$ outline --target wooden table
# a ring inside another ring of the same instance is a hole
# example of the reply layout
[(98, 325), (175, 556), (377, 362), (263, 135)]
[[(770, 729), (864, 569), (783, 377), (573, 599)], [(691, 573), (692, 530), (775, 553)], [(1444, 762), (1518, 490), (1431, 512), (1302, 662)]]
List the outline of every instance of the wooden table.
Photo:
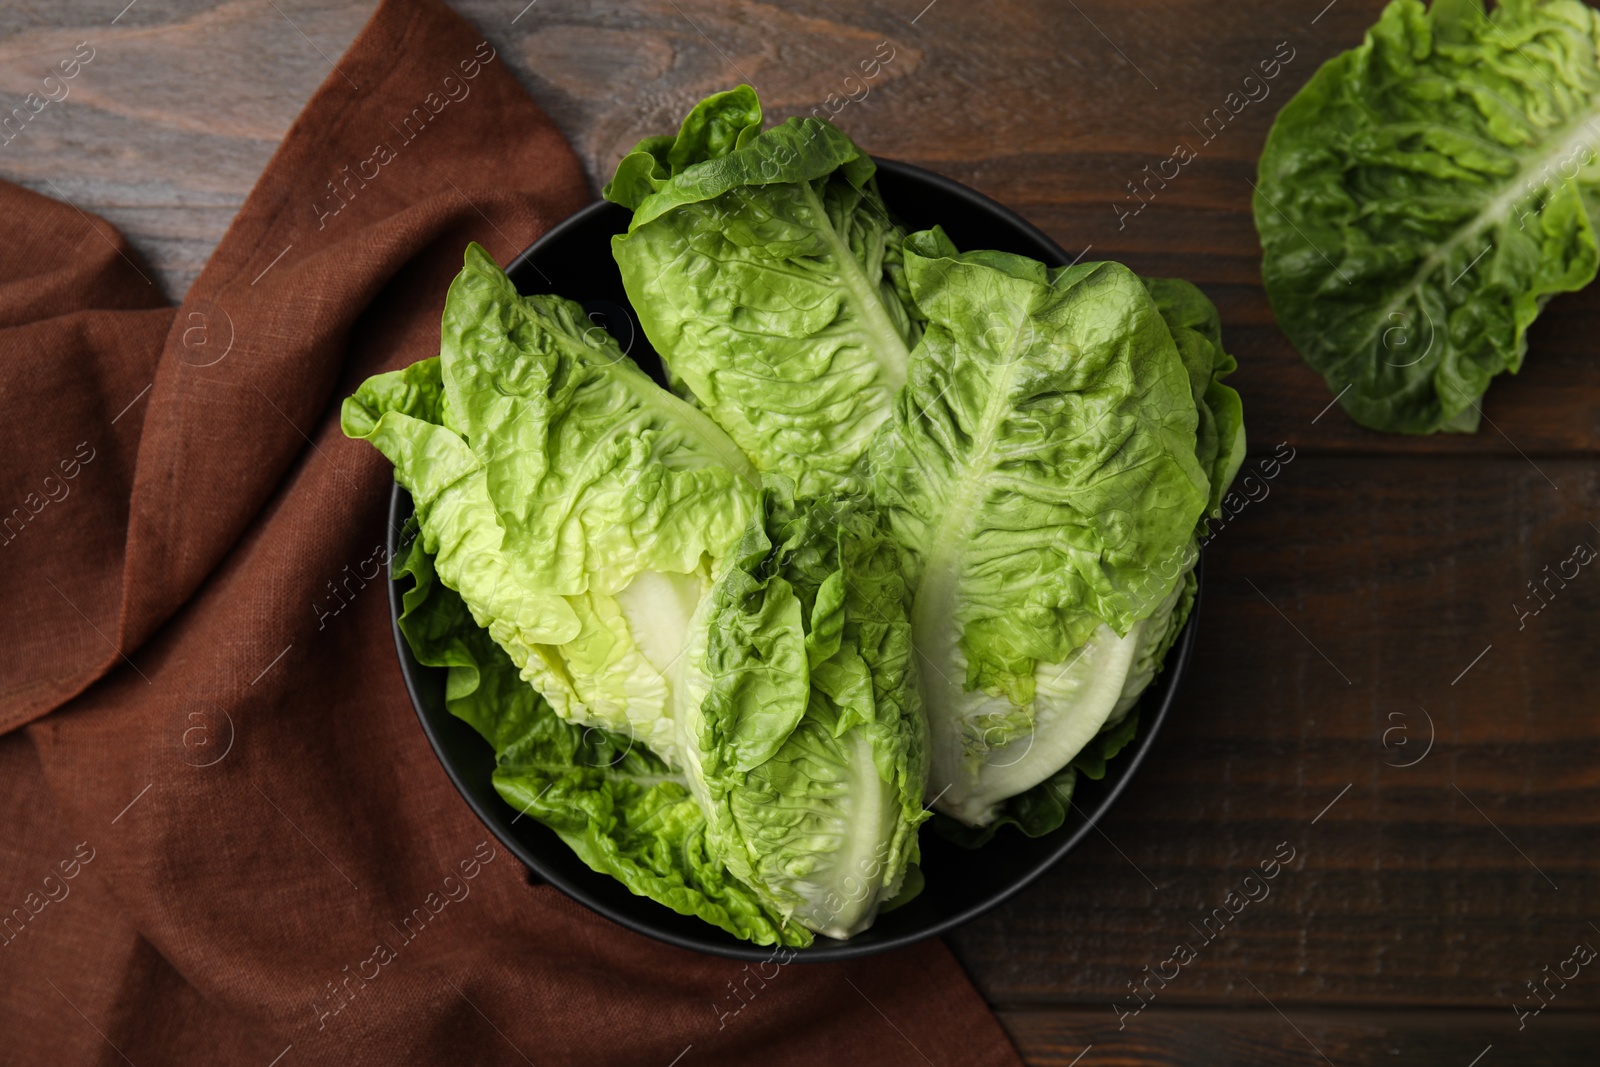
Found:
[[(1198, 282), (1220, 306), (1246, 406), (1253, 466), (1285, 442), (1293, 457), (1210, 550), (1196, 669), (1135, 787), (1087, 845), (1017, 900), (952, 937), (954, 947), (1032, 1064), (1593, 1064), (1600, 1060), (1600, 965), (1587, 968), (1521, 1029), (1513, 1005), (1534, 1003), (1524, 984), (1559, 966), (1579, 941), (1600, 947), (1600, 719), (1595, 710), (1600, 577), (1585, 571), (1519, 627), (1527, 586), (1585, 542), (1599, 547), (1600, 289), (1558, 299), (1533, 330), (1526, 371), (1491, 388), (1478, 435), (1402, 440), (1352, 425), (1277, 330), (1259, 284), (1259, 252), (1249, 210), (1254, 161), (1276, 108), (1328, 57), (1356, 43), (1381, 6), (1373, 0), (1071, 2), (652, 0), (466, 0), (461, 4), (575, 143), (597, 185), (637, 137), (666, 130), (703, 93), (749, 79), (774, 116), (806, 111), (863, 88), (846, 80), (887, 45), (893, 56), (837, 121), (870, 150), (940, 170), (1023, 212), (1069, 249)], [(368, 2), (159, 0), (82, 2), (0, 8), (0, 88), (9, 106), (33, 88), (46, 63), (87, 39), (97, 51), (67, 100), (0, 151), (0, 174), (104, 215), (131, 237), (173, 299), (185, 292), (297, 112), (367, 17)], [(1247, 906), (1139, 1015), (1118, 1019), (1133, 983), (1155, 968), (1281, 844), (1295, 853), (1265, 899)], [(1261, 62), (1286, 56), (1265, 100), (1196, 132)], [(1142, 208), (1128, 190), (1183, 140), (1199, 153)]]

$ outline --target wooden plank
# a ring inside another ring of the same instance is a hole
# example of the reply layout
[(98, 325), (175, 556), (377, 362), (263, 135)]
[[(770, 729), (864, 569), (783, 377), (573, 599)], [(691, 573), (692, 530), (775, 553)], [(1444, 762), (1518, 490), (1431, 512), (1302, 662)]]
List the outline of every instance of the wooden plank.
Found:
[[(1097, 837), (1013, 902), (957, 932), (951, 940), (991, 1002), (1011, 1004), (1072, 1000), (1109, 1005), (1187, 941), (1199, 954), (1156, 998), (1158, 1003), (1235, 1003), (1254, 982), (1281, 1004), (1482, 1005), (1507, 1012), (1544, 965), (1556, 968), (1580, 939), (1600, 948), (1600, 852), (1600, 725), (1590, 695), (1600, 688), (1600, 660), (1590, 653), (1600, 594), (1596, 565), (1567, 567), (1578, 575), (1519, 630), (1513, 604), (1547, 565), (1556, 570), (1580, 540), (1600, 549), (1600, 479), (1588, 461), (1485, 458), (1358, 459), (1300, 456), (1278, 472), (1265, 499), (1246, 508), (1210, 545), (1194, 670), (1148, 761)], [(1209, 943), (1198, 926), (1284, 841), (1296, 858)], [(1600, 1008), (1599, 964), (1559, 994), (1561, 1007)]]
[[(1363, 431), (1336, 409), (1316, 418), (1333, 396), (1278, 332), (1259, 284), (1259, 253), (1248, 202), (1256, 157), (1276, 109), (1326, 58), (1358, 42), (1381, 0), (1214, 3), (1203, 0), (1084, 0), (1080, 4), (813, 0), (793, 5), (711, 0), (510, 3), (470, 0), (460, 4), (576, 145), (598, 189), (622, 154), (640, 137), (671, 129), (695, 99), (745, 79), (756, 84), (772, 116), (840, 108), (836, 121), (872, 151), (947, 172), (1024, 213), (1073, 251), (1123, 260), (1142, 272), (1188, 277), (1202, 285), (1223, 311), (1253, 437), (1317, 450), (1529, 454), (1600, 449), (1600, 369), (1587, 344), (1600, 326), (1600, 289), (1558, 299), (1535, 328), (1526, 370), (1491, 388), (1480, 433), (1411, 439)], [(182, 6), (139, 4), (110, 24), (111, 12), (61, 5), (17, 5), (0, 12), (0, 93), (13, 104), (34, 87), (47, 66), (85, 38), (98, 50), (66, 100), (41, 113), (24, 136), (0, 149), (0, 174), (103, 214), (130, 235), (174, 298), (185, 292), (292, 119), (364, 22), (370, 3), (202, 2)], [(1261, 102), (1204, 126), (1246, 75), (1287, 54)], [(1199, 153), (1175, 180), (1128, 191), (1185, 138)]]
[(1000, 1017), (1030, 1067), (1224, 1067), (1241, 1063), (1257, 1067), (1294, 1067), (1330, 1063), (1344, 1067), (1397, 1063), (1418, 1063), (1484, 1067), (1537, 1063), (1544, 1067), (1588, 1067), (1595, 1062), (1595, 1034), (1600, 1031), (1600, 1015), (1548, 1012), (1518, 1033), (1500, 1013), (1454, 1011), (1366, 1012), (1294, 1011), (1280, 1015), (1258, 999), (1249, 1010), (1155, 1010), (1119, 1031), (1114, 1020), (1088, 1010), (1001, 1011)]

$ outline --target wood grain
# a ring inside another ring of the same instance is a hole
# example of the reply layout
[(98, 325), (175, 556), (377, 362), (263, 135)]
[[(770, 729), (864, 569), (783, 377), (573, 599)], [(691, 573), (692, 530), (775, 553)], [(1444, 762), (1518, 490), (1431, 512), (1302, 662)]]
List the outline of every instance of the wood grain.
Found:
[[(1520, 1034), (1511, 1006), (1580, 939), (1600, 946), (1600, 859), (1595, 848), (1600, 792), (1600, 667), (1592, 653), (1600, 578), (1586, 569), (1522, 627), (1513, 604), (1581, 539), (1600, 547), (1600, 360), (1600, 288), (1557, 299), (1533, 329), (1526, 370), (1491, 387), (1479, 434), (1416, 439), (1379, 435), (1353, 426), (1276, 327), (1261, 289), (1249, 181), (1275, 110), (1325, 59), (1358, 42), (1379, 0), (1140, 1), (804, 0), (789, 5), (753, 0), (466, 0), (461, 5), (577, 147), (597, 188), (636, 139), (667, 130), (703, 94), (748, 79), (775, 117), (818, 109), (886, 41), (895, 57), (836, 121), (872, 152), (928, 166), (972, 185), (1037, 222), (1070, 251), (1197, 281), (1221, 308), (1258, 463), (1282, 440), (1299, 452), (1211, 545), (1196, 671), (1140, 779), (1094, 839), (1021, 897), (951, 940), (1033, 1064), (1402, 1062), (1467, 1064), (1492, 1042), (1484, 1063), (1592, 1063), (1600, 970), (1590, 967)], [(0, 175), (97, 212), (130, 236), (171, 298), (181, 299), (296, 115), (371, 12), (367, 1), (97, 1), (0, 7), (0, 100), (8, 109), (81, 40), (97, 50), (70, 92), (0, 151)], [(1282, 841), (1297, 856), (1123, 1032), (1111, 1006), (1198, 925)], [(1294, 52), (1263, 100), (1200, 144), (1197, 128), (1251, 70), (1286, 46)], [(1136, 216), (1129, 188), (1183, 139), (1200, 151)]]
[(13, 141), (0, 147), (0, 175), (99, 215), (123, 231), (154, 268), (157, 280), (172, 299), (180, 299), (212, 251), (294, 118), (331, 67), (316, 49), (336, 58), (360, 29), (369, 4), (279, 4), (287, 15), (254, 1), (135, 4), (111, 24), (127, 0), (117, 3), (25, 4), (0, 7), (0, 101), (8, 111), (80, 42), (88, 42), (95, 56), (69, 84), (69, 95), (39, 112)]
[[(1108, 1005), (1187, 940), (1200, 954), (1158, 997), (1159, 1004), (1235, 1004), (1256, 983), (1280, 1004), (1463, 1005), (1506, 1011), (1546, 963), (1555, 968), (1580, 939), (1600, 947), (1600, 855), (1593, 846), (1600, 795), (1600, 727), (1590, 696), (1600, 685), (1600, 662), (1587, 651), (1600, 600), (1600, 560), (1591, 563), (1521, 625), (1513, 603), (1537, 606), (1524, 585), (1565, 560), (1580, 540), (1600, 549), (1600, 475), (1588, 460), (1545, 460), (1541, 472), (1519, 457), (1397, 457), (1384, 460), (1298, 456), (1270, 482), (1270, 495), (1246, 508), (1208, 547), (1200, 633), (1191, 675), (1139, 778), (1090, 842), (1009, 905), (959, 930), (951, 940), (993, 1003), (1016, 1004), (1067, 1000)], [(1194, 927), (1281, 842), (1290, 842), (1297, 859), (1270, 884), (1270, 897), (1248, 906), (1208, 945)], [(1559, 993), (1562, 1008), (1600, 1009), (1600, 969)]]
[(1385, 1064), (1448, 1064), (1453, 1065), (1538, 1064), (1542, 1067), (1587, 1067), (1594, 1063), (1595, 1034), (1600, 1030), (1600, 1016), (1588, 1014), (1545, 1015), (1518, 1033), (1500, 1015), (1478, 1012), (1357, 1012), (1293, 1011), (1280, 1015), (1247, 989), (1256, 1002), (1246, 1010), (1207, 1012), (1179, 1009), (1154, 1012), (1119, 1031), (1115, 1023), (1095, 1013), (1072, 1011), (1002, 1011), (999, 1016), (1030, 1064), (1043, 1067), (1218, 1067), (1243, 1063), (1255, 1067), (1298, 1067), (1331, 1063), (1343, 1067)]
[[(844, 81), (886, 41), (894, 57), (836, 120), (870, 150), (944, 171), (1019, 210), (1073, 252), (1123, 260), (1142, 272), (1188, 277), (1204, 287), (1221, 308), (1255, 440), (1286, 440), (1316, 450), (1531, 454), (1600, 449), (1600, 413), (1587, 399), (1600, 380), (1588, 342), (1600, 325), (1600, 291), (1563, 297), (1535, 327), (1526, 370), (1491, 388), (1480, 433), (1397, 440), (1356, 427), (1337, 409), (1317, 417), (1333, 397), (1277, 330), (1259, 285), (1259, 252), (1249, 208), (1254, 162), (1276, 108), (1327, 58), (1356, 43), (1381, 6), (1374, 0), (1312, 2), (1216, 4), (1205, 0), (1089, 1), (1079, 4), (809, 0), (797, 5), (709, 0), (610, 2), (471, 0), (459, 5), (503, 54), (577, 147), (597, 188), (636, 139), (668, 129), (703, 94), (747, 79), (757, 86), (771, 115), (808, 113), (860, 85)], [(87, 39), (97, 50), (67, 100), (44, 111), (14, 143), (0, 148), (0, 174), (99, 213), (130, 235), (175, 300), (187, 289), (289, 124), (368, 15), (370, 4), (192, 0), (177, 4), (137, 4), (111, 24), (121, 4), (21, 5), (0, 12), (0, 95), (16, 104), (57, 57)], [(1204, 118), (1280, 47), (1293, 52), (1266, 97), (1220, 127)], [(1134, 217), (1119, 214), (1142, 202), (1128, 191), (1184, 139), (1200, 153), (1171, 183), (1141, 186), (1149, 204)]]

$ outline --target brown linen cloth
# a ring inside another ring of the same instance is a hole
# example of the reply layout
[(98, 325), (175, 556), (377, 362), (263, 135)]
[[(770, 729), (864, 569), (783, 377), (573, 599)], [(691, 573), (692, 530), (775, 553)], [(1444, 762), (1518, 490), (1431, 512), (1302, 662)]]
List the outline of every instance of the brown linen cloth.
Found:
[(375, 451), (338, 433), (337, 405), (365, 376), (436, 354), (443, 295), (470, 239), (506, 259), (591, 197), (570, 149), (478, 32), (438, 2), (385, 2), (293, 127), (182, 307), (169, 308), (136, 255), (110, 226), (69, 206), (0, 182), (0, 732), (0, 1061), (9, 1064), (529, 1063), (540, 1064), (1017, 1064), (1005, 1035), (941, 943), (847, 965), (789, 965), (763, 982), (741, 964), (673, 949), (622, 930), (546, 887), (534, 887), (468, 810), (436, 762), (410, 708), (391, 643), (380, 565), (391, 470)]

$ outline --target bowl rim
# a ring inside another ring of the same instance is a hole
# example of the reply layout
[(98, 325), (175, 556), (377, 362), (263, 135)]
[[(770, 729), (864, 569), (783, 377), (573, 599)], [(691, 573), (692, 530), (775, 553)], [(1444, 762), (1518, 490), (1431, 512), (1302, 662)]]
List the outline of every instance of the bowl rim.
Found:
[[(403, 595), (411, 583), (394, 575), (395, 558), (406, 523), (414, 511), (409, 493), (396, 481), (391, 491), (387, 534), (390, 625), (406, 690), (429, 743), (455, 788), (481, 822), (529, 871), (588, 909), (633, 932), (687, 950), (746, 961), (771, 961), (775, 949), (742, 942), (709, 923), (703, 941), (615, 909), (543, 862), (505, 822), (516, 810), (495, 794), (490, 804), (481, 803), (465, 769), (451, 756), (434, 715), (450, 716), (445, 708), (432, 713), (420, 687), (424, 672), (444, 669), (418, 664), (399, 626)], [(1164, 687), (1156, 706), (1137, 706), (1142, 718), (1137, 735), (1109, 766), (1104, 793), (1090, 811), (1073, 805), (1082, 820), (1074, 825), (1070, 820), (1045, 837), (1061, 835), (1061, 840), (1029, 870), (999, 891), (921, 928), (883, 939), (835, 941), (820, 937), (809, 947), (789, 949), (795, 961), (822, 962), (862, 958), (941, 936), (1004, 904), (1048, 872), (1081, 843), (1119, 799), (1150, 752), (1188, 672), (1197, 634), (1203, 587), (1204, 551), (1201, 547), (1195, 566), (1196, 592), (1188, 620), (1163, 664)], [(1062, 266), (1070, 261), (1058, 244), (1018, 214), (955, 180), (910, 164), (874, 157), (879, 170), (932, 186), (1012, 225)], [(543, 248), (617, 206), (599, 199), (564, 219), (515, 257), (505, 269), (510, 276), (527, 268)], [(651, 901), (666, 917), (679, 915), (664, 905)]]

